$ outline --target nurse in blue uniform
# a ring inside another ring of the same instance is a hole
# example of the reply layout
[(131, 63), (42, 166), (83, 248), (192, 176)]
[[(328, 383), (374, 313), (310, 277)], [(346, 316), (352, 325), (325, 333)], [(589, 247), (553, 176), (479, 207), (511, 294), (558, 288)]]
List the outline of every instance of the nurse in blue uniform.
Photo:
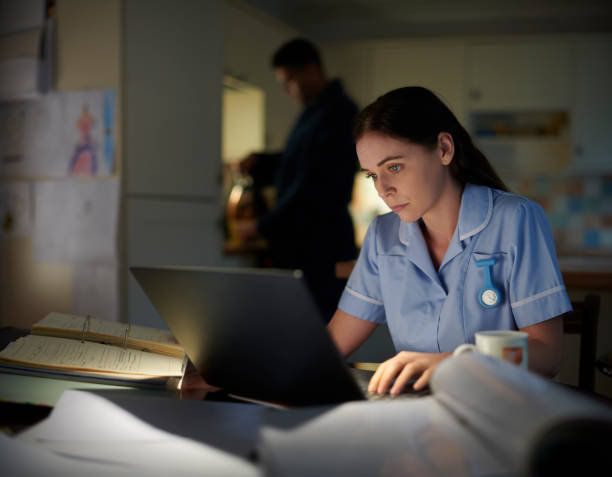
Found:
[(380, 365), (369, 384), (370, 392), (397, 394), (414, 377), (414, 389), (424, 388), (437, 365), (462, 343), (473, 343), (476, 332), (482, 330), (521, 330), (529, 333), (529, 369), (546, 376), (554, 376), (561, 366), (562, 314), (572, 309), (559, 270), (550, 227), (540, 205), (510, 193), (450, 110), (429, 90), (419, 87), (406, 87), (389, 92), (363, 110), (357, 120), (354, 134), (360, 165), (392, 212), (376, 217), (369, 227), (358, 259), (328, 329), (341, 353), (347, 356), (362, 344), (379, 324), (387, 323), (397, 354)]

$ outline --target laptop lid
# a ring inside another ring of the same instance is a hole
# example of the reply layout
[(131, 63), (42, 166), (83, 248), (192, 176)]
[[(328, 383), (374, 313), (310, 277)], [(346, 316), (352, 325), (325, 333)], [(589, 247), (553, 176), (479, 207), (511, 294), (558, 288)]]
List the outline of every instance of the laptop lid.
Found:
[(327, 404), (363, 399), (364, 397), (332, 341), (300, 271), (264, 269), (201, 267), (130, 267), (131, 272), (204, 379), (210, 384), (222, 388), (231, 393), (253, 399), (295, 406)]

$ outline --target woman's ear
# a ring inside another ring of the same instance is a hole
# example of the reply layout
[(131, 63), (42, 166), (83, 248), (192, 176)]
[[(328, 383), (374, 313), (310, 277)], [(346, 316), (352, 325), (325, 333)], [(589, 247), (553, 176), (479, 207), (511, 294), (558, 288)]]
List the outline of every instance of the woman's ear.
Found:
[(454, 143), (453, 138), (451, 134), (447, 132), (440, 132), (438, 136), (438, 149), (440, 157), (441, 163), (446, 166), (450, 164), (454, 156)]

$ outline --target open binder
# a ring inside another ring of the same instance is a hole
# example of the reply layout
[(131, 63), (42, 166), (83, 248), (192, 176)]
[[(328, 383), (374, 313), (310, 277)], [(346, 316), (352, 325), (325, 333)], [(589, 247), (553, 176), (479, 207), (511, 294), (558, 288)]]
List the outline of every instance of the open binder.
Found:
[(97, 319), (90, 316), (82, 316), (56, 313), (52, 312), (40, 321), (34, 324), (31, 329), (32, 334), (75, 339), (81, 339), (81, 341), (90, 341), (122, 346), (128, 348), (136, 349), (179, 358), (183, 357), (185, 351), (169, 331), (148, 327)]
[(11, 342), (0, 354), (0, 371), (56, 378), (133, 386), (178, 388), (184, 374), (188, 360), (183, 350), (168, 331), (73, 315), (51, 313), (32, 327), (31, 334)]

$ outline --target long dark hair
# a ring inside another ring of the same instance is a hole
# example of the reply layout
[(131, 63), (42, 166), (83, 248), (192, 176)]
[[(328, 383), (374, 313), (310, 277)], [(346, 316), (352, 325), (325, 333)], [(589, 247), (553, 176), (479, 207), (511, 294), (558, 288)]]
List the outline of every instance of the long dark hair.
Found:
[(426, 88), (413, 86), (393, 90), (380, 97), (361, 111), (356, 119), (353, 134), (355, 142), (368, 131), (380, 132), (399, 139), (403, 139), (433, 149), (437, 144), (439, 132), (447, 132), (452, 136), (455, 149), (453, 159), (449, 166), (451, 174), (462, 186), (470, 183), (507, 191), (507, 187), (497, 174), (486, 157), (474, 144), (469, 134), (446, 105), (433, 93)]

